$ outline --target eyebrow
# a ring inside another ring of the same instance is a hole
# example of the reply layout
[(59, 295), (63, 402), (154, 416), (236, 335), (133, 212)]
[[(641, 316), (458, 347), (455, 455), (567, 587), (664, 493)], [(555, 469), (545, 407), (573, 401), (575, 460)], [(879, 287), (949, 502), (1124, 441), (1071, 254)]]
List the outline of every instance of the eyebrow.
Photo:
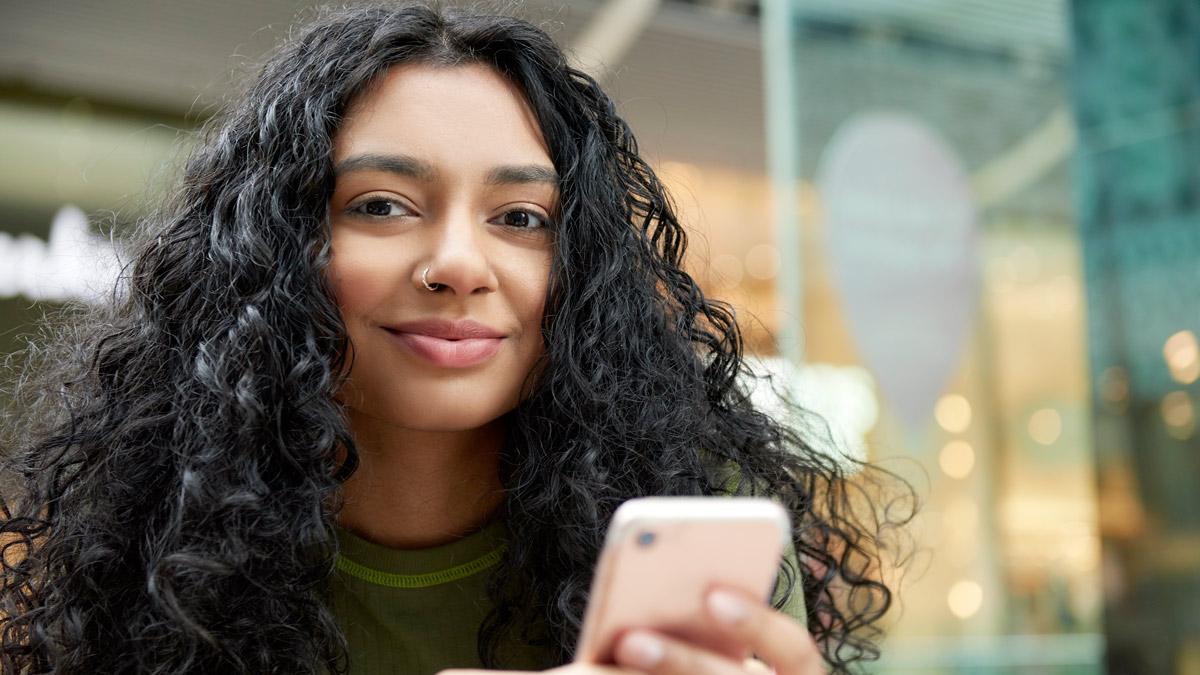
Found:
[[(432, 164), (409, 155), (397, 154), (360, 154), (352, 156), (337, 163), (334, 168), (335, 175), (368, 170), (381, 171), (428, 182), (435, 180), (438, 176), (438, 171)], [(536, 164), (525, 165), (503, 165), (494, 167), (489, 170), (485, 178), (485, 185), (506, 185), (543, 183), (558, 187), (559, 177), (554, 168)]]
[(335, 175), (363, 171), (381, 171), (425, 181), (431, 181), (437, 177), (437, 170), (430, 164), (411, 156), (404, 155), (360, 154), (352, 156), (337, 163), (334, 168)]
[(546, 166), (529, 164), (531, 165), (505, 165), (495, 167), (488, 172), (485, 183), (489, 185), (502, 185), (544, 183), (553, 186), (557, 186), (560, 178), (554, 169)]

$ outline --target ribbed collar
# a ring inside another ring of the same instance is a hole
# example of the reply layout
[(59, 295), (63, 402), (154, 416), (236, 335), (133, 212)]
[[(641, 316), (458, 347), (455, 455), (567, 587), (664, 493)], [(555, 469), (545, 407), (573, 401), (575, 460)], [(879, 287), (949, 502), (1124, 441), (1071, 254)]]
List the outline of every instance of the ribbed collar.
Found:
[(434, 547), (419, 549), (394, 549), (367, 540), (340, 526), (336, 528), (340, 546), (339, 569), (353, 576), (378, 585), (406, 588), (417, 588), (446, 583), (481, 571), (497, 563), (508, 540), (508, 532), (503, 519), (496, 518), (480, 529), (454, 541)]

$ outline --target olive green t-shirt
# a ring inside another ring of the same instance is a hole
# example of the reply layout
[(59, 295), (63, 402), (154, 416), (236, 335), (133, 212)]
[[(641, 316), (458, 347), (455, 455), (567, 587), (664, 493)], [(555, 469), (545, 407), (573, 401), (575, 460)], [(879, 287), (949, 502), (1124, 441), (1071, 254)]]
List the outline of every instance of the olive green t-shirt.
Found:
[[(486, 590), (489, 573), (504, 554), (507, 531), (502, 521), (496, 521), (479, 531), (445, 545), (424, 549), (392, 549), (366, 540), (339, 526), (338, 535), (341, 551), (330, 587), (330, 606), (345, 632), (349, 644), (350, 675), (431, 674), (446, 668), (481, 668), (477, 652), (477, 632), (492, 606)], [(530, 645), (504, 645), (506, 657), (515, 669), (542, 670), (553, 666), (546, 651)]]
[[(432, 674), (446, 668), (481, 668), (476, 649), (478, 628), (492, 606), (486, 592), (489, 571), (500, 561), (508, 534), (503, 521), (496, 521), (479, 531), (445, 545), (419, 550), (399, 550), (372, 543), (342, 528), (337, 528), (341, 551), (330, 588), (330, 605), (349, 641), (350, 675)], [(509, 668), (541, 671), (555, 665), (546, 649), (523, 644), (507, 644), (502, 647)], [(804, 622), (803, 598), (797, 587), (783, 611)]]

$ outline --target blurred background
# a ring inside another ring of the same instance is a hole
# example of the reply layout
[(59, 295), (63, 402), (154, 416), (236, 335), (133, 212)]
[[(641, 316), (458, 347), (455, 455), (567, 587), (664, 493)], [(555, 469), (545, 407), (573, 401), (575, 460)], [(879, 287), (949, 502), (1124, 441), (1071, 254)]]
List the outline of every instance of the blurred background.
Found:
[[(674, 196), (691, 233), (691, 270), (708, 293), (733, 303), (763, 372), (778, 375), (802, 401), (827, 417), (848, 448), (900, 472), (918, 487), (925, 505), (914, 527), (919, 552), (908, 565), (881, 659), (869, 673), (1200, 673), (1200, 438), (1196, 435), (1200, 318), (1200, 1), (1182, 0), (528, 0), (500, 7), (547, 28), (608, 89)], [(121, 235), (169, 190), (197, 126), (220, 110), (293, 23), (312, 15), (311, 3), (286, 0), (62, 0), (31, 2), (0, 0), (0, 355), (12, 355), (41, 313), (62, 303), (94, 302), (115, 276)]]

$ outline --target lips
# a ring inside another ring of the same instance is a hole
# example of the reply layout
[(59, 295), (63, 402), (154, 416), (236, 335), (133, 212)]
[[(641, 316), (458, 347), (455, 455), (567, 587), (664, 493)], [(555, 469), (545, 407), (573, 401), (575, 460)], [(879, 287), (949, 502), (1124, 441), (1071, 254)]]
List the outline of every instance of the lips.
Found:
[(506, 333), (469, 319), (455, 320), (431, 318), (384, 326), (392, 332), (418, 334), (450, 340), (458, 340), (472, 338), (504, 338)]
[(500, 349), (505, 333), (471, 320), (454, 321), (439, 319), (429, 319), (387, 326), (383, 328), (404, 348), (417, 356), (438, 366), (450, 368), (463, 368), (481, 364), (495, 355)]

